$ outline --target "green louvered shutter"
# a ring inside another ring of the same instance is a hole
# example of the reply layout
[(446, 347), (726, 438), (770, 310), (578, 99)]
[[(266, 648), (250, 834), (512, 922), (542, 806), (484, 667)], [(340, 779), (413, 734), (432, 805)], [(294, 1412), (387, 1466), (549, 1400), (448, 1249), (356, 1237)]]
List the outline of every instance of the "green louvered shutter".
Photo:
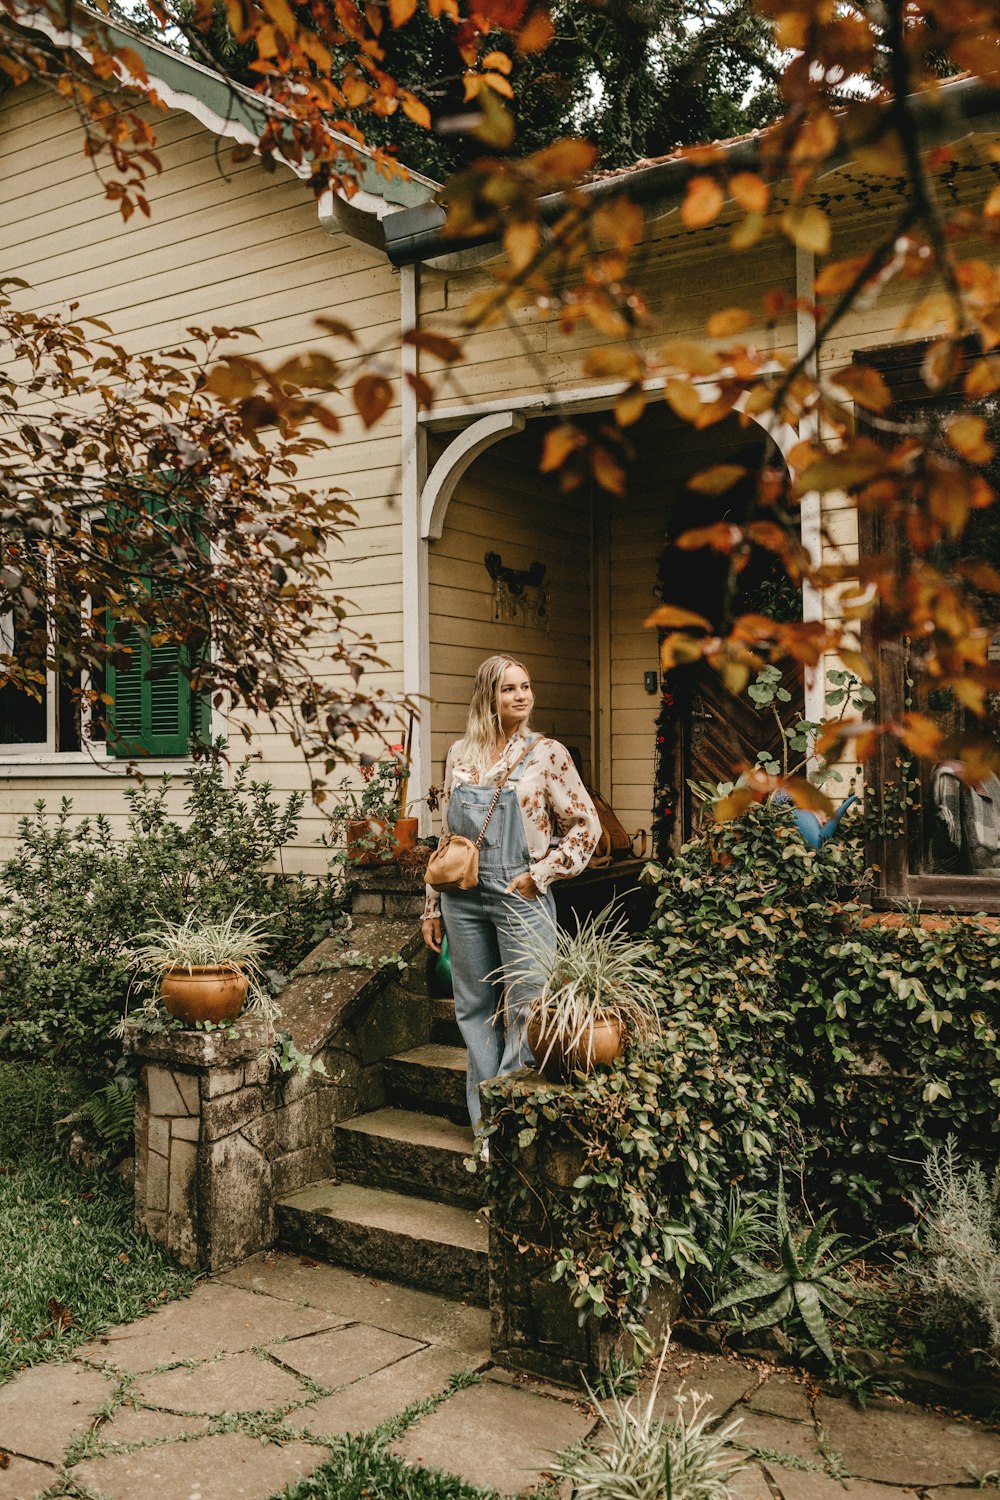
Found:
[[(192, 736), (202, 736), (208, 719), (205, 701), (191, 690), (181, 647), (175, 641), (152, 647), (148, 634), (134, 628), (120, 644), (132, 651), (128, 668), (107, 664), (107, 690), (112, 699), (109, 714), (110, 730), (107, 748), (111, 754), (121, 758), (137, 756), (184, 756), (188, 754)], [(150, 504), (159, 508), (162, 503), (157, 496), (150, 495)]]
[(174, 642), (152, 648), (149, 638), (133, 630), (122, 644), (131, 649), (132, 657), (128, 668), (108, 666), (108, 690), (113, 700), (109, 713), (112, 729), (108, 749), (116, 756), (182, 756), (187, 754), (192, 733), (198, 729), (198, 716), (189, 683), (180, 666), (179, 646)]

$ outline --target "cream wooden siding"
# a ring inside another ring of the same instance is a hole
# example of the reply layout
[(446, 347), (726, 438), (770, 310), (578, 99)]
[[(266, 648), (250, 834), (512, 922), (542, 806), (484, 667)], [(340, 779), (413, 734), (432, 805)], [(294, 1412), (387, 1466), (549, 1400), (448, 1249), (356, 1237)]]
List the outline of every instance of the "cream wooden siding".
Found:
[[(43, 308), (78, 299), (83, 313), (102, 317), (128, 349), (150, 351), (174, 347), (189, 324), (253, 325), (261, 336), (246, 347), (275, 360), (307, 347), (320, 347), (342, 358), (350, 347), (320, 334), (313, 320), (323, 313), (342, 319), (358, 331), (360, 351), (345, 364), (344, 390), (348, 392), (362, 360), (375, 354), (394, 383), (394, 404), (375, 430), (367, 434), (343, 397), (344, 432), (303, 467), (303, 477), (350, 491), (358, 512), (357, 525), (345, 531), (333, 585), (351, 601), (351, 618), (374, 635), (389, 667), (372, 672), (373, 681), (393, 692), (399, 690), (402, 634), (398, 353), (399, 277), (375, 251), (320, 226), (311, 192), (284, 168), (268, 174), (255, 160), (232, 165), (229, 147), (182, 112), (151, 112), (164, 172), (149, 181), (152, 219), (137, 213), (124, 225), (81, 152), (82, 139), (74, 112), (45, 93), (18, 88), (0, 103), (0, 189), (4, 204), (0, 235), (0, 265), (32, 284), (25, 302)], [(9, 852), (17, 816), (42, 795), (53, 805), (69, 794), (79, 814), (105, 813), (121, 829), (125, 811), (121, 784), (112, 777), (49, 767), (38, 779), (6, 776), (0, 766), (0, 853)], [(249, 748), (259, 778), (271, 780), (279, 794), (309, 785), (301, 755), (287, 737), (263, 725)], [(315, 807), (308, 806), (289, 867), (322, 868), (327, 855), (315, 842), (326, 821)], [(234, 756), (249, 753), (236, 733), (230, 735)]]
[[(430, 544), (430, 651), (432, 714), (432, 777), (440, 782), (448, 746), (463, 733), (473, 678), (480, 662), (491, 654), (507, 653), (523, 661), (532, 677), (536, 701), (535, 728), (579, 749), (590, 774), (590, 603), (589, 502), (585, 492), (560, 497), (556, 483), (538, 472), (539, 435), (531, 423), (524, 434), (504, 440), (470, 466), (449, 506), (441, 539)], [(483, 560), (490, 551), (499, 552), (505, 566), (523, 570), (536, 560), (545, 564), (550, 626), (496, 621), (494, 587)]]

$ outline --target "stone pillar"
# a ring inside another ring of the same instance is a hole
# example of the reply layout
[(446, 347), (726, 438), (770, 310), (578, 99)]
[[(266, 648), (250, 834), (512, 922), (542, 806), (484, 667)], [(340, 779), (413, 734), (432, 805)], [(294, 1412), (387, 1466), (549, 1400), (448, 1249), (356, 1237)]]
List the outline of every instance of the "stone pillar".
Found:
[[(491, 1199), (489, 1206), (489, 1267), (492, 1356), (497, 1363), (578, 1387), (581, 1375), (593, 1382), (613, 1352), (623, 1358), (633, 1353), (634, 1340), (609, 1320), (589, 1317), (581, 1327), (568, 1284), (550, 1279), (556, 1255), (544, 1206), (549, 1189), (567, 1190), (585, 1168), (582, 1145), (567, 1132), (529, 1148), (530, 1156), (521, 1152), (520, 1165), (530, 1171), (530, 1189), (513, 1210)], [(655, 1282), (646, 1308), (645, 1329), (656, 1346), (677, 1312), (679, 1299), (675, 1285)], [(534, 1070), (524, 1070), (503, 1080), (503, 1089), (521, 1097), (542, 1086), (550, 1093), (564, 1086), (548, 1084)], [(497, 1165), (508, 1159), (507, 1133), (515, 1124), (506, 1120), (491, 1139), (491, 1160)], [(489, 1108), (489, 1094), (483, 1104)]]
[(379, 866), (348, 866), (352, 888), (352, 912), (356, 916), (420, 917), (424, 908), (425, 892), (422, 866), (418, 871), (410, 872), (395, 863)]
[(272, 1114), (284, 1089), (261, 1054), (270, 1043), (267, 1028), (251, 1020), (220, 1031), (172, 1031), (155, 1036), (133, 1031), (128, 1044), (140, 1063), (136, 1105), (136, 1224), (186, 1266), (218, 1270), (269, 1246), (273, 1240), (272, 1166), (260, 1118)]

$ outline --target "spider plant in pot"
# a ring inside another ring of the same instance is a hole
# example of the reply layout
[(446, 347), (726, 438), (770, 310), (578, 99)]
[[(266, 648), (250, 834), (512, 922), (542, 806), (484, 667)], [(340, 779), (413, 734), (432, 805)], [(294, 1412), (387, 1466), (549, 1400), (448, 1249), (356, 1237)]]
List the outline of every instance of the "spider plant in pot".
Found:
[(554, 958), (551, 934), (540, 934), (528, 921), (522, 923), (521, 960), (503, 970), (508, 983), (537, 978), (540, 970), (548, 973), (540, 992), (529, 1007), (526, 1026), (527, 1040), (541, 1072), (552, 1081), (567, 1080), (574, 1071), (590, 1073), (597, 1064), (608, 1064), (623, 1052), (627, 1040), (645, 1044), (660, 1034), (660, 1020), (649, 968), (649, 944), (631, 937), (624, 913), (612, 903), (596, 916), (577, 920), (573, 928), (556, 928)]
[(186, 1023), (234, 1021), (248, 999), (259, 1008), (266, 1009), (269, 1003), (261, 965), (271, 934), (265, 931), (262, 919), (245, 919), (238, 909), (222, 920), (210, 922), (190, 913), (181, 923), (162, 922), (141, 935), (130, 956), (133, 965), (157, 978), (159, 997), (168, 1013)]

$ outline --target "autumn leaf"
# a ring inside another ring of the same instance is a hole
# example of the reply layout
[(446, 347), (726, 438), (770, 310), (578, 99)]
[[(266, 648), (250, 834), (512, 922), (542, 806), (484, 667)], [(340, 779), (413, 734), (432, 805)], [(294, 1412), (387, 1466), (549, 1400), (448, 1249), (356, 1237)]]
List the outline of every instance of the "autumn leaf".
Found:
[(647, 403), (647, 396), (641, 386), (636, 385), (630, 388), (617, 397), (615, 404), (615, 417), (619, 427), (627, 427), (635, 423), (644, 413)]
[(680, 607), (666, 604), (657, 607), (643, 622), (645, 628), (681, 629), (696, 628), (708, 631), (712, 629), (711, 622), (702, 615)]
[(733, 175), (729, 180), (728, 186), (731, 194), (738, 205), (748, 213), (763, 215), (770, 205), (771, 189), (757, 173), (741, 172)]
[(552, 472), (560, 468), (571, 453), (583, 446), (586, 441), (584, 433), (572, 424), (564, 423), (549, 428), (544, 437), (542, 454), (539, 466), (541, 473)]
[(790, 240), (798, 247), (816, 255), (824, 255), (829, 251), (831, 233), (829, 221), (826, 214), (815, 205), (792, 206), (781, 217), (781, 227)]
[(448, 364), (464, 359), (464, 354), (460, 346), (448, 336), (423, 328), (412, 328), (405, 333), (402, 340), (404, 344), (421, 350)]
[(730, 553), (743, 539), (743, 529), (727, 521), (719, 521), (709, 526), (690, 529), (677, 537), (674, 545), (681, 550), (695, 550), (706, 548), (726, 554)]
[(555, 28), (547, 9), (540, 7), (533, 11), (515, 32), (515, 40), (518, 52), (523, 56), (545, 50), (555, 35)]
[(589, 350), (583, 361), (583, 369), (585, 374), (592, 377), (624, 378), (632, 382), (641, 378), (643, 371), (643, 362), (640, 356), (632, 350), (619, 346), (608, 346)]
[(515, 140), (516, 128), (514, 116), (501, 102), (494, 90), (479, 91), (479, 102), (482, 112), (482, 117), (471, 133), (485, 145), (500, 151), (508, 150)]
[(916, 755), (921, 758), (938, 759), (943, 737), (941, 728), (929, 716), (916, 712), (905, 713), (892, 727), (897, 737)]
[(682, 221), (686, 227), (692, 229), (704, 227), (715, 220), (721, 211), (725, 201), (723, 189), (714, 177), (698, 174), (688, 181), (680, 212)]
[(430, 111), (426, 104), (409, 91), (404, 89), (400, 91), (399, 100), (404, 113), (409, 119), (422, 128), (430, 130), (432, 122)]
[(499, 50), (493, 50), (483, 56), (481, 60), (483, 68), (500, 72), (504, 74), (510, 74), (512, 70), (512, 61), (507, 54)]
[(287, 0), (258, 0), (272, 21), (290, 38), (295, 36), (298, 29), (293, 11)]
[(971, 414), (961, 414), (950, 419), (946, 424), (946, 430), (950, 444), (961, 456), (976, 464), (987, 464), (994, 457), (995, 448), (987, 439), (987, 424), (984, 418)]
[(823, 267), (816, 277), (814, 285), (815, 292), (818, 297), (837, 295), (847, 290), (868, 263), (867, 257), (862, 256), (830, 262)]
[(684, 338), (670, 338), (659, 349), (660, 358), (666, 366), (684, 370), (693, 375), (709, 375), (717, 373), (722, 367), (722, 361), (718, 353), (709, 346), (697, 340)]
[(690, 422), (696, 421), (701, 412), (702, 402), (697, 390), (691, 382), (677, 379), (671, 379), (666, 382), (664, 393), (666, 400), (674, 411), (683, 419)]
[(398, 29), (407, 23), (415, 13), (417, 6), (417, 0), (389, 0), (389, 12), (390, 22), (393, 28)]
[(541, 245), (541, 235), (538, 225), (530, 220), (515, 220), (509, 222), (504, 232), (504, 246), (510, 268), (516, 274), (522, 272), (532, 261), (538, 253)]
[(753, 790), (749, 787), (739, 787), (727, 795), (716, 800), (713, 806), (713, 814), (716, 822), (720, 824), (734, 820), (742, 816), (746, 811), (757, 799)]
[(566, 137), (528, 156), (525, 161), (525, 166), (539, 177), (556, 180), (570, 180), (580, 177), (591, 169), (597, 157), (597, 148), (590, 142), (578, 137)]
[(591, 448), (590, 457), (591, 472), (598, 484), (609, 493), (621, 496), (625, 494), (626, 486), (625, 470), (615, 456), (602, 444), (596, 444)]
[(366, 428), (373, 426), (390, 406), (392, 399), (392, 387), (388, 378), (375, 374), (369, 373), (361, 376), (356, 383), (353, 390), (354, 404)]
[(858, 405), (877, 413), (885, 412), (892, 404), (892, 395), (880, 371), (862, 364), (851, 364), (837, 371), (832, 377), (833, 383), (846, 392)]
[(747, 472), (745, 466), (733, 464), (720, 464), (701, 471), (687, 480), (687, 488), (701, 494), (718, 495), (732, 488), (738, 481), (746, 476)]
[(754, 321), (752, 315), (747, 309), (740, 307), (729, 307), (710, 316), (706, 326), (708, 335), (713, 338), (726, 338), (742, 332)]

